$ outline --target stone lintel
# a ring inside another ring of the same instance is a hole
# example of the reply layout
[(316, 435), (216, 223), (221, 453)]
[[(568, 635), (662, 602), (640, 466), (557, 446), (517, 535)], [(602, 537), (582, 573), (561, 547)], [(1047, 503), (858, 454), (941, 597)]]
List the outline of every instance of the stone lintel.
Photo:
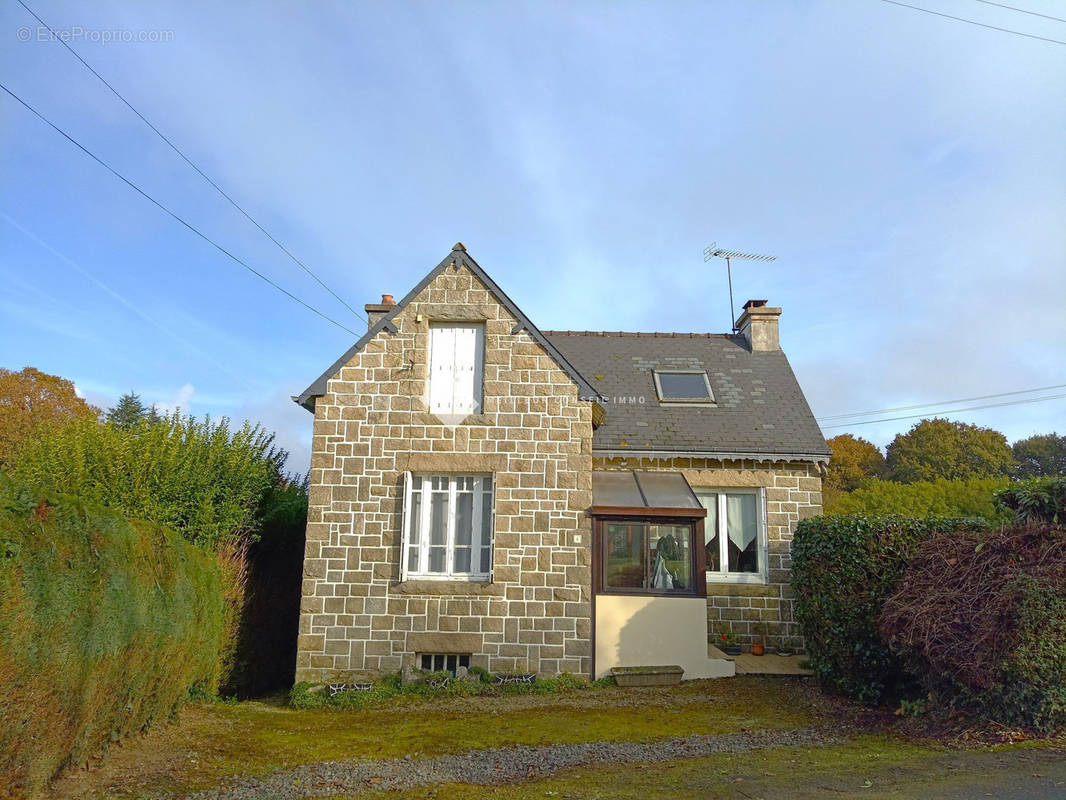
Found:
[(390, 595), (411, 595), (460, 596), (504, 596), (504, 584), (470, 581), (409, 580), (390, 585), (389, 590)]
[(479, 473), (504, 472), (507, 468), (507, 454), (499, 453), (424, 453), (412, 452), (405, 457), (401, 456), (396, 461), (407, 463), (402, 467), (412, 472)]
[(407, 650), (414, 653), (422, 653), (445, 654), (449, 653), (468, 654), (482, 653), (483, 648), (483, 639), (481, 634), (463, 633), (442, 633), (432, 632), (420, 633), (412, 632), (407, 635)]

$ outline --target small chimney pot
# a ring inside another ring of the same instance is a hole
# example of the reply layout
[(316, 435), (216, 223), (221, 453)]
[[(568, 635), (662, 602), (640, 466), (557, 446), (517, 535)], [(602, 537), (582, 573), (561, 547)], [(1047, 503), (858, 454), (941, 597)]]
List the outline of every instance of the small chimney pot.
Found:
[(373, 328), (382, 318), (396, 307), (396, 304), (392, 294), (382, 294), (381, 303), (369, 303), (364, 306), (368, 322), (368, 330)]

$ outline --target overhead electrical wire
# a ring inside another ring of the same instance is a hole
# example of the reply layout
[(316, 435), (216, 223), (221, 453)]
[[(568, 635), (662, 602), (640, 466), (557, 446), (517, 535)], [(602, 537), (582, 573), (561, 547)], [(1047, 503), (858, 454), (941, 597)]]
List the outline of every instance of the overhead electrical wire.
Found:
[(1029, 10), (994, 2), (991, 0), (974, 0), (977, 2), (1034, 16), (1060, 22), (1066, 23), (1066, 19), (1040, 13)]
[(1031, 398), (953, 409), (942, 410), (937, 412), (932, 412), (879, 419), (848, 422), (819, 426), (824, 429), (859, 426), (910, 419), (930, 417), (935, 417), (940, 415), (955, 414), (960, 412), (1019, 405), (1066, 398), (1066, 393), (1035, 398)]
[(120, 173), (48, 119), (36, 109), (16, 94), (4, 84), (0, 83), (0, 88), (46, 124), (111, 173), (182, 225), (254, 275), (316, 315), (357, 338), (359, 334), (301, 299), (216, 242), (176, 213), (168, 208)]
[(365, 322), (367, 318), (344, 300), (284, 245), (268, 231), (199, 167), (179, 148), (137, 109), (109, 82), (88, 63), (67, 43), (66, 39), (58, 34), (31, 8), (22, 0), (18, 0), (19, 4), (41, 24), (52, 33), (51, 40), (59, 42), (163, 141), (191, 167), (226, 200), (323, 288), (354, 315)]
[(1010, 29), (995, 26), (960, 17), (955, 16), (917, 6), (912, 5), (894, 0), (881, 0), (884, 2), (952, 20), (1023, 37), (1061, 45), (1066, 45), (1066, 41), (1047, 38)]
[(1066, 384), (1060, 384), (1029, 389), (1012, 391), (948, 400), (887, 408), (877, 410), (845, 413), (818, 417), (818, 421), (828, 421), (852, 417), (877, 415), (936, 406), (945, 406), (959, 403), (990, 399), (1066, 388)]

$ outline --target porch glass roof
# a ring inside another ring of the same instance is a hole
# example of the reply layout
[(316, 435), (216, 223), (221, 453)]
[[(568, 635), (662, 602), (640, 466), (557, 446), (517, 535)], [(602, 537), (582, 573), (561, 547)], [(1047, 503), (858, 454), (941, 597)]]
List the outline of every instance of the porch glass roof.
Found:
[(598, 508), (655, 509), (690, 509), (697, 512), (703, 508), (682, 473), (675, 472), (621, 471), (593, 471), (593, 507)]

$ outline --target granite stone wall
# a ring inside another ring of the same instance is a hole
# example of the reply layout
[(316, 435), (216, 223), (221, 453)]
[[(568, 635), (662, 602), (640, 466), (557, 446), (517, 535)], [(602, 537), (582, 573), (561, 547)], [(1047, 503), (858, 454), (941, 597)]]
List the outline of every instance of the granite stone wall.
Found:
[[(512, 334), (517, 322), (467, 267), (448, 267), (393, 319), (399, 333), (380, 332), (333, 377), (315, 404), (309, 510), (296, 679), (317, 682), (390, 672), (414, 665), (420, 653), (471, 653), (472, 663), (494, 671), (590, 673), (590, 525), (593, 403), (579, 399), (575, 383), (523, 329)], [(493, 573), (491, 582), (400, 580), (403, 474), (412, 473), (492, 473), (496, 481)], [(484, 393), (482, 411), (452, 426), (428, 412), (428, 324), (435, 321), (485, 323)]]

